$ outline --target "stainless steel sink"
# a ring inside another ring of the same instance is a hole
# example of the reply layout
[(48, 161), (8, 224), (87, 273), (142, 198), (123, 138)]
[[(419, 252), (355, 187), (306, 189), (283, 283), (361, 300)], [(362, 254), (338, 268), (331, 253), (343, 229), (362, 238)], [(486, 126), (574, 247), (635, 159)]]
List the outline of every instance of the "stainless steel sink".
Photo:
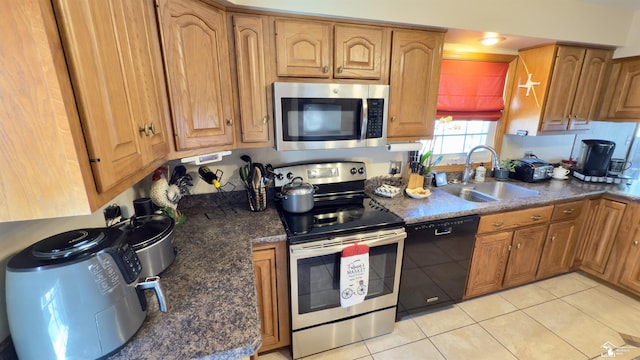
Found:
[(440, 188), (439, 189), (468, 201), (477, 202), (485, 202), (509, 200), (522, 198), (539, 195), (538, 191), (528, 189), (520, 186), (505, 182), (487, 182), (485, 183), (477, 183), (464, 185), (460, 184), (450, 184)]

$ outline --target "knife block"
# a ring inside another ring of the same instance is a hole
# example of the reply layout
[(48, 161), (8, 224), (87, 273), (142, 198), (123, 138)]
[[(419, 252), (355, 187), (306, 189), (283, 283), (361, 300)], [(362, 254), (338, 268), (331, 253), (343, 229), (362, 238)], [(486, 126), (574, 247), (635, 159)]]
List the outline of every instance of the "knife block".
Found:
[(424, 178), (422, 175), (416, 174), (410, 174), (408, 183), (407, 188), (410, 189), (419, 188), (423, 188), (424, 184)]

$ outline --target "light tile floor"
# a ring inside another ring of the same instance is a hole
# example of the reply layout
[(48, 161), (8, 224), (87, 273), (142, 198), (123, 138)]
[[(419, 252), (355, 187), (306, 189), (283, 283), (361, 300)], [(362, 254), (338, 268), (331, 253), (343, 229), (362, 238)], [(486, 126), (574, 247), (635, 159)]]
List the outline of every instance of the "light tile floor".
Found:
[[(454, 306), (435, 310), (404, 319), (396, 323), (393, 333), (342, 347), (304, 358), (306, 360), (328, 359), (347, 360), (426, 359), (443, 360), (491, 359), (545, 359), (560, 360), (583, 359), (640, 359), (640, 348), (625, 345), (618, 332), (640, 336), (640, 302), (578, 273), (571, 273), (524, 286), (465, 301)], [(288, 360), (292, 357), (287, 348), (258, 356), (260, 360)], [(607, 353), (607, 346), (619, 347)]]

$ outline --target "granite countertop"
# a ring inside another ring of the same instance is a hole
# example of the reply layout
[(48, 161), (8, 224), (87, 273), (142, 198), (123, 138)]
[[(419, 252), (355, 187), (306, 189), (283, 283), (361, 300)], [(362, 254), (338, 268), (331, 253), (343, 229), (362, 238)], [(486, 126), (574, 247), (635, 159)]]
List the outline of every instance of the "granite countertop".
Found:
[[(252, 255), (252, 244), (286, 240), (286, 235), (276, 210), (271, 202), (264, 212), (250, 212), (244, 190), (227, 194), (224, 198), (213, 194), (188, 196), (181, 201), (179, 208), (187, 217), (186, 224), (176, 227), (174, 243), (178, 250), (177, 260), (160, 276), (168, 307), (167, 313), (159, 312), (155, 298), (151, 297), (148, 317), (138, 332), (124, 348), (109, 359), (155, 359), (159, 358), (194, 359), (237, 359), (254, 354), (261, 345), (261, 338)], [(585, 183), (575, 179), (563, 181), (552, 180), (540, 183), (509, 182), (540, 192), (537, 196), (507, 201), (480, 203), (469, 202), (435, 188), (429, 198), (418, 200), (400, 196), (391, 199), (373, 195), (378, 201), (403, 218), (408, 224), (472, 214), (482, 214), (563, 201), (576, 200), (607, 193), (633, 200), (640, 200), (640, 184), (616, 185)]]
[(185, 197), (179, 207), (188, 220), (174, 229), (174, 244), (178, 249), (176, 260), (160, 276), (167, 304), (167, 313), (159, 312), (155, 297), (148, 296), (150, 306), (147, 318), (138, 332), (123, 349), (108, 359), (236, 359), (253, 355), (261, 345), (261, 335), (256, 293), (252, 251), (252, 243), (286, 240), (286, 234), (275, 209), (272, 205), (262, 212), (250, 212), (244, 191), (231, 193), (223, 200), (210, 195), (197, 195)]
[(518, 199), (483, 203), (467, 201), (446, 192), (439, 188), (432, 188), (432, 195), (424, 199), (413, 199), (406, 196), (399, 196), (390, 199), (373, 195), (379, 202), (404, 219), (407, 224), (448, 218), (474, 214), (484, 214), (498, 212), (530, 206), (551, 204), (560, 201), (578, 200), (607, 193), (631, 200), (640, 200), (640, 184), (636, 181), (632, 185), (616, 184), (586, 183), (576, 179), (552, 180), (536, 183), (527, 183), (510, 179), (509, 183), (538, 191), (539, 195)]

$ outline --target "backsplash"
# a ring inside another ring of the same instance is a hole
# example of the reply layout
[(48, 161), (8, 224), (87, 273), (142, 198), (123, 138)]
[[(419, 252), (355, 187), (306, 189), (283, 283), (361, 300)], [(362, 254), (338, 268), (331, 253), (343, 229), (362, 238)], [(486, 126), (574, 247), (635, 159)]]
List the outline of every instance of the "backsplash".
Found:
[(559, 162), (572, 156), (575, 161), (580, 154), (580, 144), (583, 139), (596, 139), (609, 140), (616, 143), (616, 148), (613, 157), (626, 158), (630, 145), (635, 133), (636, 123), (596, 122), (592, 122), (592, 129), (583, 133), (573, 134), (531, 136), (524, 137), (515, 135), (505, 135), (500, 155), (501, 158), (510, 158), (515, 159), (524, 157), (524, 152), (531, 152), (541, 159), (554, 163)]

